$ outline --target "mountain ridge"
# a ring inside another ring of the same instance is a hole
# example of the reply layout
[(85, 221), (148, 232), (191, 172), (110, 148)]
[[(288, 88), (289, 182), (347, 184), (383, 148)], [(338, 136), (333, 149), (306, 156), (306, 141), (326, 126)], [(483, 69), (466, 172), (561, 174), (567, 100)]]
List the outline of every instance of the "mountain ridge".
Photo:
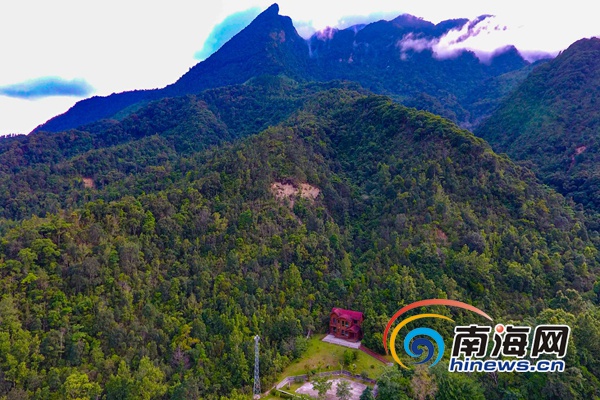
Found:
[(465, 19), (447, 20), (436, 25), (413, 16), (402, 15), (391, 21), (378, 21), (367, 25), (362, 29), (330, 30), (331, 40), (319, 40), (319, 32), (306, 41), (299, 36), (289, 17), (279, 15), (279, 7), (275, 3), (262, 13), (251, 23), (207, 59), (197, 64), (175, 82), (163, 88), (119, 93), (104, 97), (96, 96), (79, 102), (69, 110), (37, 127), (34, 131), (46, 130), (53, 132), (74, 128), (105, 118), (111, 118), (136, 103), (157, 100), (161, 98), (198, 93), (204, 89), (242, 83), (253, 77), (265, 74), (284, 75), (299, 81), (343, 79), (357, 81), (366, 88), (378, 93), (396, 96), (399, 101), (410, 100), (423, 93), (438, 99), (455, 98), (453, 105), (446, 107), (444, 115), (451, 118), (461, 115), (463, 120), (454, 120), (467, 126), (481, 117), (478, 109), (469, 109), (471, 93), (475, 93), (478, 86), (498, 75), (526, 67), (528, 63), (517, 53), (512, 52), (495, 66), (493, 58), (490, 66), (482, 64), (474, 54), (467, 51), (460, 52), (456, 58), (441, 61), (435, 60), (431, 51), (409, 52), (410, 57), (401, 61), (394, 45), (411, 31), (407, 26), (413, 27), (417, 36), (434, 37), (466, 23)]
[(597, 105), (600, 98), (600, 38), (590, 38), (577, 41), (551, 61), (536, 67), (516, 90), (506, 98), (497, 111), (477, 129), (476, 133), (488, 141), (498, 151), (505, 152), (515, 159), (526, 162), (542, 179), (560, 192), (595, 210), (600, 210), (599, 183), (598, 178), (600, 158), (600, 113)]

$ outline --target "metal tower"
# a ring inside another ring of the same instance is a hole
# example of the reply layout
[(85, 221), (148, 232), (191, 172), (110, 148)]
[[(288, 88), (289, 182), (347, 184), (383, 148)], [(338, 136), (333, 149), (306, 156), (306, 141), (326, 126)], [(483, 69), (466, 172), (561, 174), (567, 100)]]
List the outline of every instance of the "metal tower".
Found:
[(259, 371), (259, 342), (260, 338), (257, 334), (254, 338), (255, 344), (255, 355), (254, 378), (254, 386), (253, 390), (254, 398), (260, 398), (261, 391)]

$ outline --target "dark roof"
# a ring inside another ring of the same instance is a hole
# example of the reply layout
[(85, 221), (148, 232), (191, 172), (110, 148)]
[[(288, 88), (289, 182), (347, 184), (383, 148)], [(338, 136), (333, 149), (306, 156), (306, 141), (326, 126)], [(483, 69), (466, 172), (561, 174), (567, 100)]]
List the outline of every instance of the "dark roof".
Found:
[(358, 333), (360, 331), (360, 327), (357, 325), (352, 325), (352, 326), (348, 328), (348, 330), (354, 332), (354, 333)]
[(331, 312), (334, 313), (338, 315), (338, 317), (349, 320), (353, 319), (356, 320), (361, 320), (363, 317), (363, 313), (358, 311), (348, 310), (334, 307)]

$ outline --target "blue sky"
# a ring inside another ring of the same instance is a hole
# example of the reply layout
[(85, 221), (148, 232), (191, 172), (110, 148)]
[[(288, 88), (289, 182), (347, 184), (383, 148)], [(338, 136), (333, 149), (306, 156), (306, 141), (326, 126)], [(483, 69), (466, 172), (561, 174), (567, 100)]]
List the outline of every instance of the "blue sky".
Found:
[[(0, 134), (28, 132), (51, 117), (64, 112), (77, 101), (91, 95), (105, 95), (126, 90), (162, 87), (175, 81), (197, 62), (207, 57), (274, 1), (249, 0), (227, 1), (173, 0), (169, 2), (130, 0), (72, 0), (36, 1), (0, 2)], [(346, 27), (358, 23), (392, 18), (405, 12), (435, 22), (451, 18), (474, 18), (483, 14), (496, 15), (486, 24), (506, 26), (506, 30), (495, 31), (491, 29), (461, 46), (487, 53), (506, 44), (515, 44), (520, 50), (558, 52), (579, 38), (600, 35), (600, 25), (596, 20), (595, 5), (588, 0), (574, 0), (554, 3), (537, 1), (487, 0), (354, 1), (279, 0), (280, 14), (290, 16), (301, 35), (305, 37), (328, 26)], [(438, 52), (457, 50), (449, 43), (436, 44)]]

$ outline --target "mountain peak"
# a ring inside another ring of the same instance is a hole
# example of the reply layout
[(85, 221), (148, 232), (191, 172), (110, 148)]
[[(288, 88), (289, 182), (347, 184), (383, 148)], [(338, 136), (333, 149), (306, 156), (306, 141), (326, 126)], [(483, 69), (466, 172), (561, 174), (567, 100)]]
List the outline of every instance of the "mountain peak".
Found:
[(274, 3), (264, 11), (261, 15), (279, 15), (279, 7), (277, 3)]
[(434, 24), (421, 18), (414, 16), (410, 14), (402, 14), (397, 17), (391, 21), (396, 26), (409, 29), (425, 29), (434, 27)]
[[(167, 87), (167, 92), (170, 96), (196, 92), (207, 88), (241, 83), (255, 76), (266, 74), (276, 75), (283, 74), (292, 78), (301, 78), (308, 56), (308, 47), (304, 40), (298, 35), (290, 17), (279, 15), (279, 5), (274, 3), (259, 15), (245, 28), (226, 43), (216, 52), (203, 62), (196, 65), (174, 84)], [(221, 71), (221, 78), (218, 82), (211, 73), (217, 69)]]
[(567, 53), (583, 51), (596, 51), (600, 50), (600, 37), (591, 37), (589, 38), (583, 38), (575, 42), (568, 47), (563, 53)]
[(279, 7), (277, 3), (274, 3), (256, 17), (253, 22), (256, 23), (256, 22), (263, 23), (267, 23), (276, 21), (279, 18), (281, 18), (279, 14)]

